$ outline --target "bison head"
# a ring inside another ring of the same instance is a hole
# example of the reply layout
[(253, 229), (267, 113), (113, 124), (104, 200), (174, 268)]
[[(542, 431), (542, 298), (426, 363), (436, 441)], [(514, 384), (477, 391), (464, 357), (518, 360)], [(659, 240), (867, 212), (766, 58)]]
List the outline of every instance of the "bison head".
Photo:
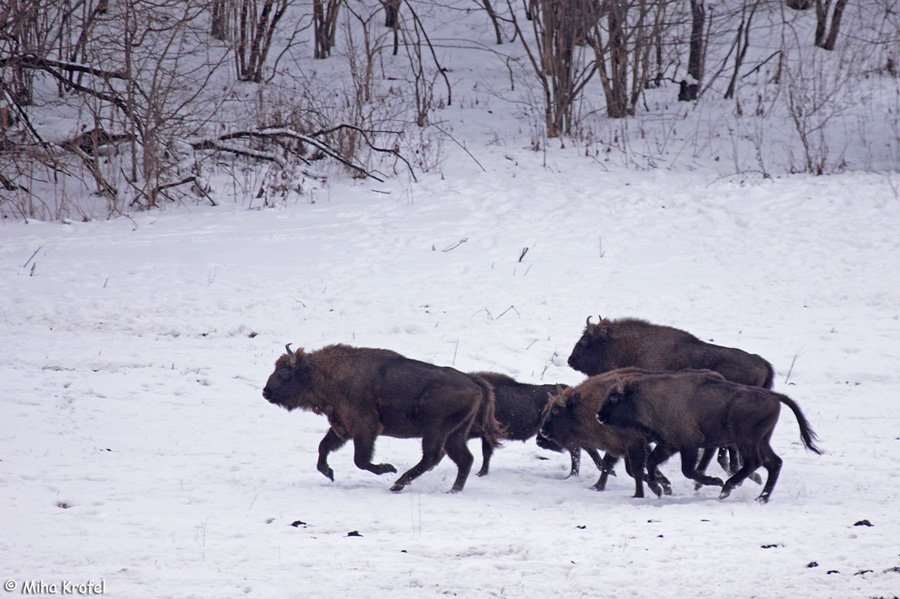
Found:
[(282, 406), (289, 411), (301, 407), (303, 394), (310, 387), (310, 368), (302, 348), (295, 352), (290, 349), (291, 344), (287, 344), (285, 348), (287, 353), (281, 356), (276, 362), (275, 369), (268, 379), (262, 393), (263, 397), (271, 403)]
[(617, 382), (608, 391), (597, 414), (597, 419), (601, 424), (616, 428), (640, 428), (640, 423), (634, 398), (639, 381), (631, 381), (626, 384), (617, 376)]
[(573, 428), (576, 422), (576, 417), (574, 413), (574, 405), (580, 400), (580, 396), (570, 387), (563, 389), (558, 386), (558, 394), (554, 396), (548, 392), (548, 402), (544, 410), (537, 437), (537, 444), (542, 448), (557, 451), (561, 451), (568, 448), (571, 439), (574, 433)]
[(587, 317), (584, 333), (573, 349), (568, 359), (569, 366), (589, 376), (597, 375), (615, 368), (608, 357), (610, 352), (610, 321), (601, 317), (600, 322), (596, 324), (590, 322), (590, 316)]

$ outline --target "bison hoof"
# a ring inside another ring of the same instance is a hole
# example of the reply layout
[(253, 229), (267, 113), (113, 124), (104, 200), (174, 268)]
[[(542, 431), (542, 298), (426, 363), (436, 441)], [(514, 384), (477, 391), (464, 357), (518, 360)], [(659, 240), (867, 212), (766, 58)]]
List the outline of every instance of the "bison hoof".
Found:
[(730, 494), (731, 490), (729, 489), (723, 489), (719, 496), (720, 501), (721, 500), (726, 499)]
[(391, 492), (398, 492), (402, 491), (405, 487), (405, 485), (399, 484), (394, 484), (390, 489)]
[(387, 473), (396, 473), (397, 471), (393, 465), (389, 464), (381, 464), (373, 468), (373, 472), (378, 475), (381, 475)]
[(320, 469), (319, 471), (331, 481), (334, 482), (334, 474), (332, 469), (330, 468), (326, 468), (328, 469)]
[(757, 501), (764, 504), (768, 502), (769, 498), (769, 494), (765, 493), (764, 493), (757, 497), (756, 501)]
[(488, 470), (483, 468), (476, 473), (476, 476), (481, 477), (485, 476), (488, 474)]

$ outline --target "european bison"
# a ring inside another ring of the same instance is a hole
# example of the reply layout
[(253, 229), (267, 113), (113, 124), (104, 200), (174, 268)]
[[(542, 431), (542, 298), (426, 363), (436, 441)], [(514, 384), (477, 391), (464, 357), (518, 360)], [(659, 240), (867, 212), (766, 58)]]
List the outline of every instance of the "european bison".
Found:
[(327, 455), (352, 439), (354, 443), (354, 462), (358, 468), (380, 474), (397, 472), (391, 464), (372, 464), (375, 439), (380, 435), (402, 438), (422, 438), (423, 457), (420, 462), (401, 476), (392, 487), (391, 491), (400, 491), (413, 480), (437, 465), (446, 452), (458, 467), (458, 474), (450, 492), (459, 492), (463, 489), (474, 460), (466, 445), (470, 428), (477, 414), (482, 413), (480, 425), (489, 443), (497, 444), (499, 431), (494, 415), (494, 395), (489, 385), (452, 368), (438, 366), (407, 358), (390, 350), (333, 345), (308, 353), (300, 349), (293, 353), (289, 343), (262, 391), (265, 399), (288, 410), (303, 409), (326, 415), (331, 427), (319, 445), (318, 470), (333, 481), (333, 472), (327, 462)]
[[(647, 462), (648, 482), (653, 489), (655, 466), (676, 452), (681, 453), (683, 475), (704, 485), (723, 486), (720, 498), (724, 499), (738, 485), (761, 465), (766, 468), (768, 476), (758, 501), (767, 502), (776, 483), (783, 461), (771, 448), (770, 439), (778, 419), (781, 404), (787, 405), (793, 412), (799, 424), (801, 440), (806, 447), (817, 454), (822, 453), (814, 444), (816, 436), (797, 404), (786, 396), (758, 387), (742, 385), (697, 372), (653, 374), (618, 383), (609, 390), (597, 415), (598, 422), (626, 431), (642, 431), (658, 444)], [(695, 466), (700, 448), (735, 446), (743, 459), (743, 466), (724, 483), (719, 479), (698, 473)]]
[[(548, 394), (556, 391), (557, 385), (534, 385), (519, 382), (504, 374), (485, 372), (470, 373), (470, 375), (487, 381), (493, 388), (496, 400), (496, 419), (504, 430), (505, 439), (525, 441), (538, 433), (544, 408), (548, 402)], [(483, 462), (478, 476), (488, 475), (491, 457), (496, 444), (482, 434), (481, 428), (476, 421), (470, 433), (471, 438), (481, 437)], [(573, 447), (569, 449), (571, 456), (571, 465), (570, 476), (577, 476), (580, 470), (581, 448)], [(587, 452), (600, 469), (602, 466), (601, 458), (595, 449), (588, 447)], [(562, 452), (563, 448), (549, 443), (545, 448)]]
[(688, 369), (706, 369), (718, 372), (727, 380), (737, 383), (771, 389), (774, 375), (771, 364), (759, 356), (734, 348), (720, 346), (704, 342), (687, 332), (666, 326), (655, 325), (643, 320), (630, 318), (612, 320), (603, 318), (596, 324), (591, 323), (588, 316), (585, 330), (568, 359), (568, 363), (572, 368), (590, 376), (620, 368), (635, 367), (651, 371), (676, 371)]
[[(644, 497), (643, 483), (648, 443), (646, 435), (639, 431), (615, 429), (597, 422), (597, 413), (609, 390), (621, 380), (630, 380), (647, 372), (639, 369), (627, 368), (591, 377), (574, 388), (568, 388), (552, 397), (543, 414), (538, 440), (539, 444), (545, 443), (548, 439), (566, 449), (589, 447), (606, 451), (601, 468), (601, 475), (594, 488), (601, 491), (605, 489), (608, 476), (618, 458), (625, 457), (626, 469), (635, 481), (635, 498)], [(660, 475), (661, 481), (665, 487), (668, 482)]]

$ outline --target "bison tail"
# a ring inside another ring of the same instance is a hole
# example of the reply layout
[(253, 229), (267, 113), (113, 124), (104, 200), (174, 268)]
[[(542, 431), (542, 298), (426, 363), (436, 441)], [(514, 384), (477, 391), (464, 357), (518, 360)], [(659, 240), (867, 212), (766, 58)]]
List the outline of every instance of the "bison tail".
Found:
[(501, 439), (506, 436), (506, 429), (496, 420), (495, 407), (496, 400), (493, 386), (486, 380), (478, 376), (470, 376), (482, 389), (483, 394), (480, 408), (476, 417), (479, 419), (478, 425), (481, 431), (481, 436), (494, 448), (499, 447), (502, 443)]
[(821, 455), (823, 451), (815, 445), (817, 437), (798, 405), (788, 397), (780, 394), (778, 399), (792, 410), (798, 422), (802, 441), (807, 448), (817, 454)]

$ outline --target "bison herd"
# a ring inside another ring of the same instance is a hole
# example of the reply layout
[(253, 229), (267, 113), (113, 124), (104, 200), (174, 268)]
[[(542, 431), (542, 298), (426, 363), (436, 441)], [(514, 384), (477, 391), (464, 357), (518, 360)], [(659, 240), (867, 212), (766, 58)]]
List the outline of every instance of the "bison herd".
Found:
[[(536, 436), (539, 447), (571, 453), (571, 475), (578, 475), (582, 449), (592, 458), (602, 474), (594, 487), (602, 491), (619, 457), (635, 484), (634, 497), (644, 497), (644, 483), (658, 496), (672, 493), (670, 484), (658, 467), (673, 454), (680, 453), (682, 473), (697, 485), (721, 486), (721, 499), (748, 478), (761, 482), (755, 470), (765, 468), (767, 477), (758, 501), (768, 502), (783, 463), (769, 443), (783, 403), (795, 414), (804, 446), (817, 454), (816, 436), (798, 405), (788, 397), (772, 391), (773, 368), (765, 359), (744, 351), (703, 342), (687, 332), (634, 319), (601, 319), (593, 324), (589, 316), (584, 332), (567, 360), (571, 367), (589, 376), (577, 386), (524, 384), (500, 373), (468, 373), (415, 360), (389, 350), (333, 345), (309, 353), (286, 346), (262, 392), (265, 399), (290, 411), (299, 408), (327, 416), (330, 427), (318, 448), (317, 470), (334, 481), (327, 455), (352, 439), (356, 467), (378, 474), (398, 472), (392, 464), (372, 464), (376, 437), (422, 438), (422, 460), (398, 478), (390, 490), (399, 491), (437, 464), (446, 453), (459, 469), (451, 492), (462, 491), (474, 462), (467, 440), (480, 437), (483, 457), (479, 477), (488, 474), (492, 455), (503, 439), (526, 440)], [(729, 477), (724, 481), (705, 472), (714, 454)]]

